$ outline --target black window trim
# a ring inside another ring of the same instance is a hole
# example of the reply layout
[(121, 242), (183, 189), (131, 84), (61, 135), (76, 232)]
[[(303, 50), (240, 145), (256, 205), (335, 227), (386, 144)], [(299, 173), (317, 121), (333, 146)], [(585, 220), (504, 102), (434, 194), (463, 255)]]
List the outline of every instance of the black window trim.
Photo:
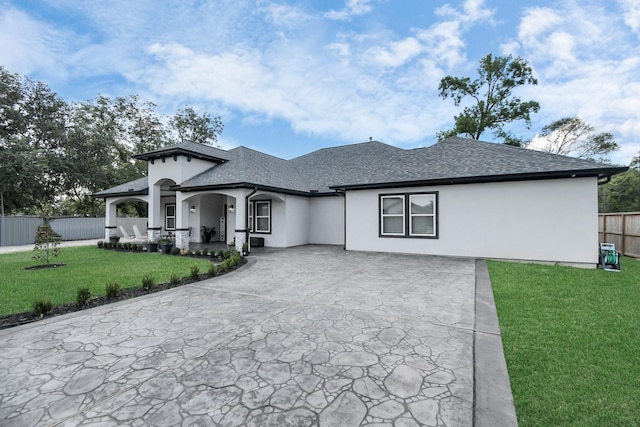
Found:
[[(253, 207), (252, 206), (253, 213), (252, 224), (249, 225), (250, 233), (253, 234), (263, 234), (267, 235), (272, 234), (272, 219), (273, 215), (272, 210), (272, 199), (257, 199), (255, 200), (251, 200), (250, 203)], [(257, 211), (255, 205), (256, 202), (261, 203), (268, 203), (269, 209), (269, 231), (261, 231), (257, 230)]]
[[(378, 237), (383, 238), (399, 238), (422, 239), (439, 239), (439, 191), (426, 191), (422, 192), (408, 192), (382, 193), (378, 194)], [(435, 208), (434, 215), (435, 219), (434, 230), (435, 232), (433, 236), (415, 235), (410, 235), (410, 225), (409, 223), (411, 219), (410, 208), (410, 195), (435, 195)], [(394, 234), (383, 234), (382, 223), (382, 199), (389, 196), (400, 196), (404, 197), (404, 235)]]

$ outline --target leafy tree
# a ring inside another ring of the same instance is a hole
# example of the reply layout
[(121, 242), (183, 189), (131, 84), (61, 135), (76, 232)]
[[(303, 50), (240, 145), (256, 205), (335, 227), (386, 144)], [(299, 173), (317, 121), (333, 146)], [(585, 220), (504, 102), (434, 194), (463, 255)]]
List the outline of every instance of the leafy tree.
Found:
[(593, 127), (578, 117), (566, 117), (555, 121), (543, 127), (541, 132), (538, 136), (544, 144), (541, 150), (557, 154), (570, 155), (581, 159), (604, 162), (608, 161), (608, 156), (619, 148), (611, 133), (608, 132), (596, 133)]
[[(174, 142), (171, 134), (176, 134), (181, 140), (188, 139), (203, 143), (215, 143), (223, 128), (220, 117), (213, 118), (207, 113), (197, 114), (190, 106), (178, 111), (165, 127), (162, 117), (156, 114), (156, 104), (141, 101), (137, 95), (112, 98), (101, 96), (89, 101), (69, 104), (44, 84), (9, 72), (0, 66), (0, 185), (7, 214), (36, 212), (39, 206), (56, 203), (67, 214), (102, 215), (104, 207), (103, 202), (90, 196), (94, 192), (144, 176), (147, 171), (147, 162), (131, 159), (132, 155), (156, 149)], [(134, 203), (127, 207), (127, 212), (146, 213), (146, 206)]]
[(62, 159), (62, 152), (65, 145), (66, 123), (69, 107), (60, 97), (43, 84), (8, 72), (0, 66), (0, 185), (4, 194), (8, 212), (27, 212), (40, 204), (53, 202), (58, 193), (58, 189), (64, 176), (64, 167)]
[(439, 86), (440, 96), (444, 99), (451, 97), (456, 106), (460, 106), (464, 100), (471, 100), (470, 105), (465, 106), (461, 114), (454, 116), (455, 123), (454, 128), (438, 132), (437, 136), (439, 140), (452, 136), (463, 135), (477, 140), (488, 129), (493, 130), (495, 135), (513, 145), (520, 145), (521, 141), (514, 137), (504, 130), (504, 125), (519, 120), (524, 120), (528, 128), (531, 124), (530, 117), (531, 113), (539, 112), (539, 104), (535, 101), (523, 101), (512, 93), (516, 88), (527, 84), (536, 85), (538, 80), (533, 77), (533, 70), (523, 58), (503, 57), (494, 57), (489, 54), (480, 60), (480, 65), (478, 69), (478, 78), (472, 81), (470, 77), (461, 77), (447, 76), (442, 79)]
[(599, 187), (599, 212), (631, 212), (640, 211), (640, 155), (633, 159), (628, 171), (613, 177), (610, 182)]
[(198, 143), (217, 146), (218, 136), (222, 133), (223, 125), (220, 115), (212, 118), (207, 111), (199, 115), (192, 107), (187, 107), (178, 111), (169, 121), (169, 125), (172, 130), (177, 133), (180, 143), (186, 140)]

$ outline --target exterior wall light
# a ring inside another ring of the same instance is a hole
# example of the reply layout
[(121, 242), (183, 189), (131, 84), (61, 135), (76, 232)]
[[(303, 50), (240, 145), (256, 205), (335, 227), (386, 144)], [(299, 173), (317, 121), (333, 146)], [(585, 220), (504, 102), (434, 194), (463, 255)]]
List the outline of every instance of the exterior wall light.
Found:
[(190, 207), (190, 211), (191, 213), (195, 213), (196, 209), (195, 205), (194, 205)]
[(234, 205), (229, 205), (229, 209), (227, 210), (231, 213), (234, 213), (235, 211)]

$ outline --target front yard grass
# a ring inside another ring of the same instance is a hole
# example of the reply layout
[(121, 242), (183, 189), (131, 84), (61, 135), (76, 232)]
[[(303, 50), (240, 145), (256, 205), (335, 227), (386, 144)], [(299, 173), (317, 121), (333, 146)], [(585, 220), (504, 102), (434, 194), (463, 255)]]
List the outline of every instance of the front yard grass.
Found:
[(537, 426), (639, 426), (640, 420), (640, 261), (623, 256), (621, 273), (565, 267), (492, 261), (488, 263), (500, 324), (504, 349), (520, 427)]
[(182, 277), (190, 276), (192, 266), (197, 266), (202, 273), (206, 273), (212, 261), (205, 259), (166, 255), (105, 250), (90, 246), (62, 248), (59, 256), (51, 259), (53, 264), (65, 263), (63, 267), (33, 270), (23, 269), (39, 263), (32, 259), (33, 252), (23, 252), (0, 255), (0, 316), (30, 311), (35, 300), (50, 300), (55, 305), (76, 301), (78, 287), (88, 287), (92, 296), (105, 295), (105, 287), (108, 283), (117, 282), (124, 289), (142, 286), (142, 276), (147, 274), (153, 277), (155, 283), (168, 282), (172, 274)]

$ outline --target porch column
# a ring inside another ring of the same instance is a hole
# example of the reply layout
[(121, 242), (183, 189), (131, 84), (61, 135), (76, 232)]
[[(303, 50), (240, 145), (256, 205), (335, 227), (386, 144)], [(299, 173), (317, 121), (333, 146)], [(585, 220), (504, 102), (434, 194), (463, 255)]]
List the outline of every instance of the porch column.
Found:
[(117, 226), (117, 220), (116, 216), (117, 212), (117, 201), (113, 200), (105, 199), (106, 203), (105, 220), (105, 240), (109, 240), (112, 236), (114, 237), (118, 235)]
[(249, 194), (249, 190), (242, 189), (238, 192), (238, 196), (236, 196), (235, 215), (235, 247), (238, 252), (242, 252), (242, 247), (246, 240), (246, 214), (245, 197)]
[(176, 217), (175, 240), (175, 244), (178, 249), (189, 250), (190, 239), (189, 216), (189, 202), (184, 200), (183, 192), (176, 192)]
[(161, 204), (161, 189), (159, 184), (155, 184), (150, 186), (149, 185), (148, 206), (148, 226), (147, 230), (148, 240), (152, 242), (157, 242), (160, 238), (162, 227)]

